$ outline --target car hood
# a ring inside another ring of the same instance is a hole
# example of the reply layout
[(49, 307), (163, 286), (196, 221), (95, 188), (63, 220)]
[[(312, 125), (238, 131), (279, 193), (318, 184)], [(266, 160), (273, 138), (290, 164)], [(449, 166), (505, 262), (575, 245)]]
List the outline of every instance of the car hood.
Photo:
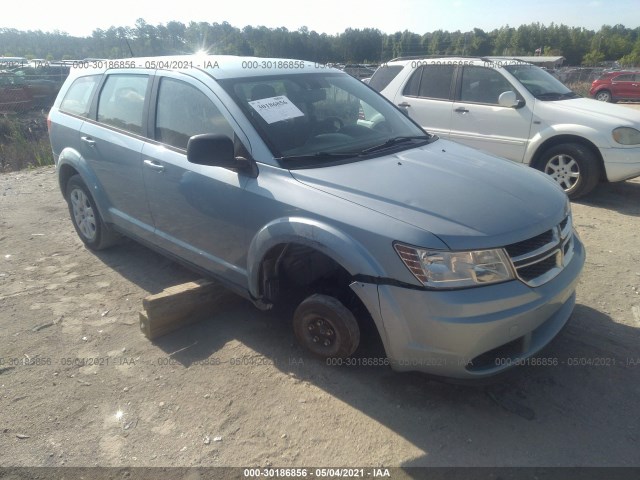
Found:
[[(555, 123), (563, 123), (574, 122), (582, 124), (590, 125), (595, 121), (607, 124), (614, 128), (619, 126), (634, 125), (637, 127), (640, 122), (640, 116), (637, 110), (622, 106), (585, 98), (572, 99), (555, 101), (537, 101), (536, 112), (539, 115), (541, 110), (546, 110)], [(566, 119), (566, 112), (575, 113), (575, 119)]]
[(452, 249), (486, 248), (504, 246), (539, 234), (562, 220), (567, 202), (565, 193), (547, 176), (528, 167), (486, 154), (450, 141), (439, 140), (431, 144), (387, 156), (335, 166), (290, 171), (294, 178), (304, 184), (404, 222), (437, 236)]

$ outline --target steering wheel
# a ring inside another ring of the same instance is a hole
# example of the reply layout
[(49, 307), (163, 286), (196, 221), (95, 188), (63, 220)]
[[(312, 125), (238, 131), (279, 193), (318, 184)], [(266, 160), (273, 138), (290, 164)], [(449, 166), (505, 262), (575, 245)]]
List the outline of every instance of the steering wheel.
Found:
[(336, 116), (330, 116), (325, 118), (319, 122), (316, 129), (318, 133), (333, 133), (337, 132), (345, 126), (343, 120)]
[(385, 133), (391, 133), (392, 131), (390, 127), (386, 121), (382, 120), (374, 125), (373, 128), (374, 130)]

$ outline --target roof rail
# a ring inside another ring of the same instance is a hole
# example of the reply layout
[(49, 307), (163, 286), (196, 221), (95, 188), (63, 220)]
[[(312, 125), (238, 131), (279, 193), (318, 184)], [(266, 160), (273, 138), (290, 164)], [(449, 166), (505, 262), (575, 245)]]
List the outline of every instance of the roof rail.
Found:
[(484, 56), (477, 56), (461, 55), (452, 54), (448, 55), (423, 55), (407, 56), (397, 57), (388, 61), (416, 60), (417, 59), (428, 59), (449, 58), (458, 58), (477, 59), (485, 61), (488, 61), (488, 58)]

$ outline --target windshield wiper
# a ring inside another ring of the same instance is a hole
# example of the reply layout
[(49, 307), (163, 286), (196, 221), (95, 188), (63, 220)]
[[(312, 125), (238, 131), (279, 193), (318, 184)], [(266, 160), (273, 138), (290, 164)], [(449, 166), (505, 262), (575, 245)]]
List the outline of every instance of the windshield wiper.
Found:
[(419, 140), (430, 141), (433, 137), (433, 135), (423, 135), (421, 136), (400, 136), (391, 138), (381, 144), (362, 150), (359, 154), (366, 154), (374, 152), (380, 150), (388, 148), (397, 144), (402, 143), (413, 140)]
[(335, 159), (357, 158), (367, 154), (393, 146), (397, 144), (415, 140), (422, 140), (426, 142), (431, 141), (436, 138), (434, 135), (426, 134), (427, 135), (415, 136), (400, 136), (389, 139), (383, 143), (363, 150), (358, 152), (330, 152), (322, 151), (310, 154), (292, 155), (284, 156), (275, 158), (276, 160), (285, 162), (290, 161), (306, 160)]
[(293, 155), (278, 157), (274, 159), (280, 161), (303, 160), (310, 160), (308, 159), (317, 160), (323, 158), (335, 159), (350, 158), (357, 157), (361, 154), (358, 152), (326, 152), (322, 151), (311, 154)]
[(537, 98), (543, 100), (557, 100), (575, 98), (581, 97), (573, 91), (563, 93), (557, 92), (545, 92), (534, 96)]

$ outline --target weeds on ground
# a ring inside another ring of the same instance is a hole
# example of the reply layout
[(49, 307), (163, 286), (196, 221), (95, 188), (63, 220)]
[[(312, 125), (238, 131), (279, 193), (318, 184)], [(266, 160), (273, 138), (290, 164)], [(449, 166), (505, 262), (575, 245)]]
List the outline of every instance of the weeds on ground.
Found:
[(14, 171), (29, 168), (54, 164), (49, 141), (45, 118), (40, 114), (29, 114), (27, 115), (10, 115), (0, 116), (0, 172)]
[(590, 98), (589, 91), (591, 87), (591, 82), (572, 82), (565, 85), (576, 93), (586, 98)]

